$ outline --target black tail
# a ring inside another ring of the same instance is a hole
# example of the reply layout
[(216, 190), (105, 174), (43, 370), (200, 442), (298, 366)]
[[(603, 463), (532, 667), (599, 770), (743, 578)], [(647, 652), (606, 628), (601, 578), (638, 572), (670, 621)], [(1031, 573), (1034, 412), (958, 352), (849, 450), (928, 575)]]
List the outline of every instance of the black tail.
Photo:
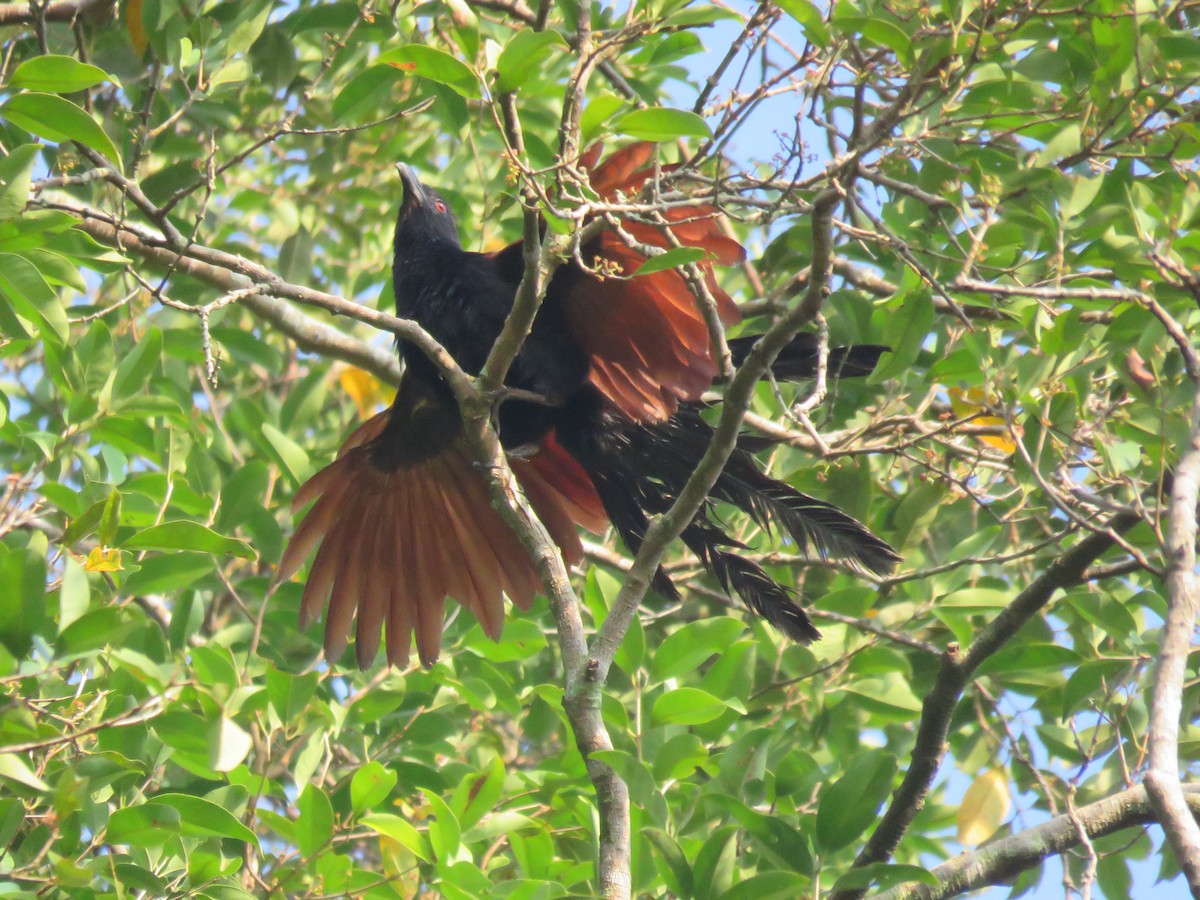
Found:
[[(830, 503), (809, 496), (761, 472), (752, 456), (744, 449), (737, 449), (730, 457), (712, 490), (712, 496), (738, 507), (766, 528), (773, 520), (782, 526), (797, 544), (799, 550), (825, 560), (839, 560), (862, 571), (883, 575), (892, 570), (899, 559), (895, 551), (858, 521)], [(672, 498), (680, 491), (703, 456), (713, 435), (712, 428), (693, 407), (682, 407), (668, 422), (626, 428), (627, 455), (636, 471), (652, 473)]]
[[(810, 332), (801, 332), (783, 349), (772, 366), (772, 372), (778, 378), (785, 380), (800, 380), (815, 377), (817, 372), (818, 352), (818, 336)], [(887, 346), (866, 344), (830, 348), (827, 366), (827, 377), (832, 378), (857, 377), (869, 375), (874, 369), (881, 355), (891, 349)], [(731, 339), (728, 343), (734, 365), (740, 366), (759, 337), (755, 335)]]
[(893, 548), (852, 517), (831, 503), (811, 497), (759, 471), (752, 457), (739, 449), (731, 458), (714, 487), (713, 495), (738, 507), (748, 514), (761, 526), (769, 530), (772, 520), (781, 525), (795, 542), (800, 552), (826, 560), (837, 559), (855, 569), (877, 575), (886, 575), (894, 569), (900, 558)]
[[(628, 548), (636, 553), (644, 538), (649, 516), (667, 512), (691, 476), (710, 443), (713, 432), (696, 407), (684, 406), (668, 421), (641, 426), (602, 412), (581, 428), (559, 428), (559, 441), (582, 465), (594, 483), (607, 514)], [(799, 550), (824, 560), (839, 560), (861, 571), (884, 574), (900, 559), (892, 548), (852, 517), (831, 504), (811, 497), (759, 471), (753, 457), (745, 449), (736, 449), (712, 488), (711, 497), (737, 506), (765, 528), (774, 520), (793, 538)], [(790, 590), (773, 580), (759, 565), (732, 552), (745, 548), (710, 519), (712, 503), (707, 501), (680, 536), (726, 590), (735, 590), (752, 610), (796, 640), (807, 642), (820, 636), (806, 614), (794, 601)], [(652, 585), (661, 594), (674, 600), (679, 594), (666, 572), (659, 568)]]
[(745, 548), (732, 539), (706, 517), (698, 516), (684, 531), (681, 536), (684, 542), (716, 578), (726, 592), (732, 588), (756, 614), (797, 642), (806, 644), (820, 638), (821, 634), (803, 608), (795, 603), (792, 592), (771, 578), (760, 565), (722, 547)]

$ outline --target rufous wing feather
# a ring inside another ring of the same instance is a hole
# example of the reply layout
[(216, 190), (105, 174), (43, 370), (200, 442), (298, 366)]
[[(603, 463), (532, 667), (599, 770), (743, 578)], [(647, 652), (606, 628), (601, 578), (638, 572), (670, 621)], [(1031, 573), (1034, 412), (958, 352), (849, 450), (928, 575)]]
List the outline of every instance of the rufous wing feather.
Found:
[[(572, 334), (590, 358), (590, 380), (617, 408), (636, 421), (664, 421), (682, 402), (698, 400), (718, 373), (706, 322), (690, 286), (678, 270), (670, 269), (643, 275), (636, 274), (649, 258), (614, 231), (604, 232), (584, 247), (592, 272), (577, 271), (567, 291), (567, 314)], [(703, 203), (669, 210), (663, 228), (628, 220), (621, 227), (638, 244), (667, 250), (675, 245), (664, 229), (681, 245), (705, 250), (705, 258), (698, 263), (720, 319), (727, 327), (740, 320), (737, 307), (715, 279), (712, 264), (732, 265), (746, 258), (742, 246), (721, 232), (715, 207)], [(626, 146), (595, 166), (599, 154), (589, 150), (583, 161), (592, 163), (590, 178), (593, 189), (605, 200), (636, 194), (656, 171), (651, 164), (656, 145), (643, 142)]]

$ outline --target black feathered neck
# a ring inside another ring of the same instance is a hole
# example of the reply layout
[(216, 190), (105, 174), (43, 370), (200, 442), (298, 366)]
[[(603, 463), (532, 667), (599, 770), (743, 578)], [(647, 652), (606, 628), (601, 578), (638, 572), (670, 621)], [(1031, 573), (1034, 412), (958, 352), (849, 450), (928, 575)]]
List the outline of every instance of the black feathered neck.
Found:
[(403, 198), (398, 214), (395, 235), (395, 254), (397, 260), (411, 260), (421, 255), (436, 252), (437, 245), (446, 243), (461, 250), (461, 244), (453, 215), (447, 202), (438, 192), (422, 184), (412, 168), (404, 164), (398, 164), (398, 169), (403, 187)]
[(453, 215), (447, 202), (438, 192), (422, 184), (413, 170), (404, 163), (397, 166), (403, 188), (403, 196), (398, 213), (394, 238), (393, 287), (398, 315), (416, 318), (429, 328), (429, 322), (424, 319), (440, 297), (451, 291), (452, 275), (461, 269), (461, 259), (467, 253), (462, 249)]

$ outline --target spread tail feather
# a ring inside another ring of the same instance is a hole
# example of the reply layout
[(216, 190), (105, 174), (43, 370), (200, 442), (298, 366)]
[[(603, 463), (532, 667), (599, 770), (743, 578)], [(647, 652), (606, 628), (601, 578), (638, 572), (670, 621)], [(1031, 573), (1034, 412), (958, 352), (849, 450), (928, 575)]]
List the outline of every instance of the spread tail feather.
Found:
[[(435, 454), (385, 470), (372, 456), (372, 446), (385, 429), (387, 412), (363, 424), (347, 442), (343, 454), (298, 490), (293, 506), (313, 504), (284, 552), (277, 579), (288, 580), (319, 543), (301, 600), (301, 627), (307, 627), (325, 610), (324, 654), (331, 663), (342, 656), (353, 630), (357, 662), (364, 669), (373, 663), (382, 639), (390, 665), (406, 666), (414, 633), (420, 662), (431, 666), (439, 654), (445, 600), (449, 597), (471, 610), (489, 637), (498, 638), (503, 624), (503, 595), (527, 610), (542, 584), (517, 536), (492, 507), (487, 483), (458, 439)], [(594, 527), (597, 500), (569, 476), (555, 479), (548, 464), (513, 458), (514, 475), (569, 566), (577, 564), (584, 554), (574, 524)]]

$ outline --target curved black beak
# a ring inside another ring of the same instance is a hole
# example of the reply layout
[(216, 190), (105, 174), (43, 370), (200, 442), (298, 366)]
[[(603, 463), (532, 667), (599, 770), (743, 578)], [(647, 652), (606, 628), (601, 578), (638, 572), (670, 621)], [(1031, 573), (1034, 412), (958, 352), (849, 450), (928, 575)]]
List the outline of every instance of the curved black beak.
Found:
[(405, 163), (398, 163), (396, 167), (402, 182), (404, 194), (401, 208), (406, 211), (410, 211), (424, 205), (426, 201), (425, 190), (413, 169)]

